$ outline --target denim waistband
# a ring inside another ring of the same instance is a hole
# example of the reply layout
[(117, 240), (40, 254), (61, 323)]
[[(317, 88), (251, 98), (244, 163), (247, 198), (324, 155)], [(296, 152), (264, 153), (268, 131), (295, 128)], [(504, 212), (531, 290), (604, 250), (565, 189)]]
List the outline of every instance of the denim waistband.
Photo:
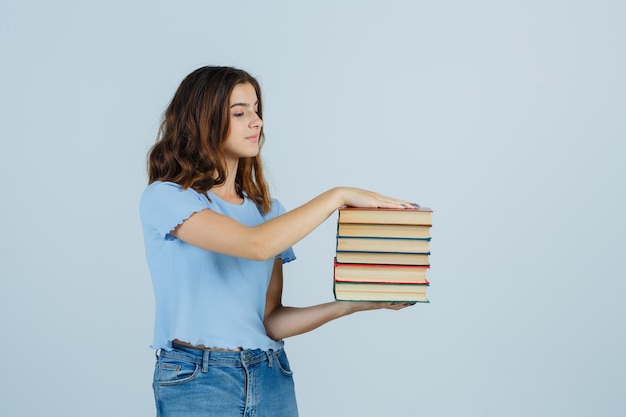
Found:
[(271, 366), (272, 360), (276, 352), (272, 350), (266, 351), (259, 349), (245, 349), (241, 351), (232, 351), (214, 350), (190, 347), (173, 344), (172, 350), (163, 350), (157, 351), (157, 356), (164, 356), (176, 358), (193, 362), (200, 364), (204, 367), (210, 364), (225, 366), (239, 366), (250, 365), (265, 361), (269, 361)]

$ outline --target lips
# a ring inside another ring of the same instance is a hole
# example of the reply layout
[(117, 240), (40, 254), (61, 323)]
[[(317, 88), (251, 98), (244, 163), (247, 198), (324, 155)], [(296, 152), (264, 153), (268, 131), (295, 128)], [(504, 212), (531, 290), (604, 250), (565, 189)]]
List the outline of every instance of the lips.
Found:
[(251, 135), (253, 136), (249, 136), (245, 138), (245, 139), (255, 143), (258, 142), (258, 135)]

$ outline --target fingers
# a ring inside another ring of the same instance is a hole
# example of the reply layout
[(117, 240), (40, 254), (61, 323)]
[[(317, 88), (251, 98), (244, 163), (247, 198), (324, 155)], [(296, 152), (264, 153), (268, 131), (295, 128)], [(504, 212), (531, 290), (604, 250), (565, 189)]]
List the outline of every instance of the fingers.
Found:
[(372, 302), (374, 310), (375, 309), (382, 309), (399, 310), (412, 306), (416, 304), (416, 302), (410, 301), (406, 301), (408, 302), (401, 301), (403, 302)]
[(412, 301), (413, 302), (390, 302), (388, 308), (397, 310), (405, 308), (411, 306), (415, 305), (417, 303)]
[(405, 200), (401, 200), (388, 197), (385, 197), (378, 206), (380, 208), (420, 208), (419, 204), (410, 202)]
[(346, 205), (350, 206), (359, 207), (390, 208), (419, 208), (419, 204), (396, 198), (391, 197), (374, 192), (355, 188), (348, 188), (349, 193), (345, 201)]
[(414, 207), (412, 203), (405, 200), (395, 198), (377, 193), (372, 193), (376, 201), (375, 200), (376, 207), (383, 208), (407, 208)]

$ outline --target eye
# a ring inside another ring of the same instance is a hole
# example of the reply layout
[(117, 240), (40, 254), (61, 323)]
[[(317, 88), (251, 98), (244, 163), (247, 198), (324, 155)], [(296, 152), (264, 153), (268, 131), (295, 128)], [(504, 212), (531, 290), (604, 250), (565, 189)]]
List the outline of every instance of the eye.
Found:
[(243, 112), (239, 112), (237, 113), (233, 113), (232, 116), (235, 117), (241, 117), (245, 114)]

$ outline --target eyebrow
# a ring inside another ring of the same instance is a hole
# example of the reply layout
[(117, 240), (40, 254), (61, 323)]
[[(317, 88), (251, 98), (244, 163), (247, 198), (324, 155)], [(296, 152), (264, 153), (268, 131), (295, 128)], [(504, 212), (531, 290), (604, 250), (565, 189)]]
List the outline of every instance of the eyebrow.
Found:
[(230, 108), (232, 108), (238, 106), (252, 107), (254, 105), (258, 105), (259, 101), (258, 100), (252, 105), (248, 103), (235, 103), (230, 106)]

